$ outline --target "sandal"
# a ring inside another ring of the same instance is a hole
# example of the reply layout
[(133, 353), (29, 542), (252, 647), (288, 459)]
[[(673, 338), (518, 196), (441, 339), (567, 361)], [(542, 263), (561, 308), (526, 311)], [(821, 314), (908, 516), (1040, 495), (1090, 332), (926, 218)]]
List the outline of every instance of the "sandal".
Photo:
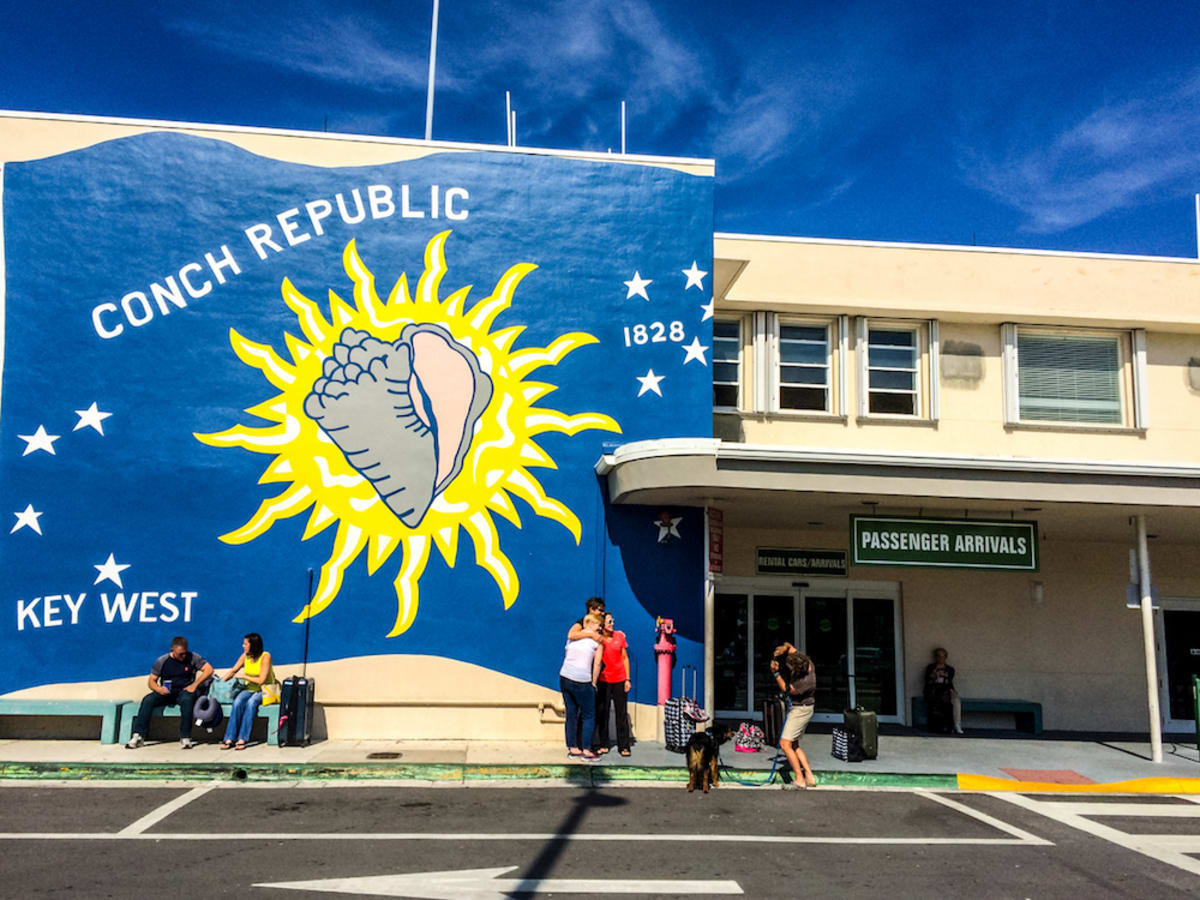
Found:
[(603, 755), (609, 753), (609, 748), (599, 748), (594, 751), (597, 755)]
[(619, 755), (623, 757), (630, 757), (632, 752), (628, 749), (623, 749), (619, 751)]
[(234, 746), (234, 742), (230, 740), (225, 740), (221, 742), (219, 749), (224, 750), (231, 750)]
[(246, 750), (247, 746), (246, 742), (239, 740), (234, 747), (235, 750), (239, 751)]
[(583, 759), (589, 761), (595, 761), (600, 759), (600, 756), (590, 751), (584, 751), (582, 754)]
[(583, 756), (583, 752), (572, 748), (568, 750), (568, 757), (573, 758), (578, 758)]

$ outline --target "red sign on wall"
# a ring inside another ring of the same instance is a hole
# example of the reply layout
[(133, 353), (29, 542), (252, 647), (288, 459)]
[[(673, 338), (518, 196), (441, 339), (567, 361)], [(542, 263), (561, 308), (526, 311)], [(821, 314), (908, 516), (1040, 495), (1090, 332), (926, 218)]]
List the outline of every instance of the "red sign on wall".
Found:
[(723, 514), (721, 510), (714, 508), (707, 508), (708, 520), (708, 541), (709, 573), (723, 574)]

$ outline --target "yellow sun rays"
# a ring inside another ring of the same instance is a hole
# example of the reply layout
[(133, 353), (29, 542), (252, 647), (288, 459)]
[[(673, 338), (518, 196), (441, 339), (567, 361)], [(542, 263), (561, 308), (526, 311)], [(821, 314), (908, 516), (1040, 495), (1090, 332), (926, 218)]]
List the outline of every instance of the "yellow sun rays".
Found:
[[(511, 349), (525, 326), (491, 330), (498, 316), (512, 307), (517, 287), (537, 266), (520, 262), (504, 272), (489, 295), (468, 308), (469, 285), (441, 298), (441, 285), (447, 270), (444, 252), (449, 230), (429, 240), (414, 293), (402, 273), (385, 301), (377, 294), (375, 276), (360, 257), (353, 239), (343, 250), (343, 266), (352, 283), (351, 303), (329, 290), (328, 316), (286, 278), (281, 285), (282, 300), (296, 316), (301, 336), (284, 333), (288, 361), (269, 346), (252, 341), (231, 329), (230, 338), (234, 352), (244, 364), (258, 370), (280, 394), (245, 411), (269, 426), (240, 425), (195, 438), (211, 446), (239, 448), (272, 456), (259, 483), (289, 482), (282, 492), (263, 501), (245, 524), (220, 538), (231, 545), (252, 542), (279, 521), (310, 511), (302, 540), (307, 540), (337, 523), (336, 535), (313, 596), (295, 621), (318, 614), (336, 598), (348, 567), (365, 552), (369, 575), (400, 550), (400, 564), (394, 583), (398, 612), (390, 637), (410, 628), (417, 614), (420, 580), (434, 546), (450, 568), (456, 564), (460, 529), (472, 538), (475, 563), (492, 576), (508, 609), (521, 589), (518, 574), (501, 547), (494, 515), (522, 528), (514, 497), (522, 499), (535, 514), (561, 524), (580, 542), (580, 520), (566, 505), (548, 496), (531, 470), (557, 466), (533, 437), (550, 432), (572, 435), (590, 429), (621, 431), (613, 418), (597, 412), (573, 414), (533, 406), (558, 386), (524, 379), (537, 370), (558, 364), (575, 349), (597, 341), (581, 331), (561, 335), (547, 346)], [(395, 341), (405, 324), (438, 323), (474, 354), (494, 385), (492, 400), (480, 418), (460, 473), (444, 488), (415, 529), (403, 525), (334, 444), (304, 412), (304, 400), (345, 327), (366, 331), (381, 341)]]

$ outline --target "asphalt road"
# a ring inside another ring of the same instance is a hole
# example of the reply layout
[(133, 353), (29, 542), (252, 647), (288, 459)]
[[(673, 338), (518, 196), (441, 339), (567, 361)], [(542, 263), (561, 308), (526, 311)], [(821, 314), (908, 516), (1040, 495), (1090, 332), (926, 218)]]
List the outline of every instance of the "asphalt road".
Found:
[[(719, 893), (760, 897), (1163, 898), (1200, 896), (1200, 802), (1182, 797), (1011, 796), (916, 791), (719, 789), (706, 796), (676, 788), (616, 787), (592, 790), (532, 787), (261, 786), (224, 784), (189, 787), (5, 785), (0, 786), (0, 897), (225, 897), (323, 900), (335, 896), (491, 897), (555, 895), (702, 896)], [(412, 873), (474, 873), (431, 877)], [(306, 887), (264, 886), (308, 882)]]

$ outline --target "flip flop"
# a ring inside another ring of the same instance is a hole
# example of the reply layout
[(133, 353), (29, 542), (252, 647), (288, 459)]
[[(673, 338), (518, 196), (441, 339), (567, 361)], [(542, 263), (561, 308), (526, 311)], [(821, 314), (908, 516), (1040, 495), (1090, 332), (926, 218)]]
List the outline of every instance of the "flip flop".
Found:
[(234, 746), (234, 750), (239, 751), (245, 750), (247, 748), (247, 744), (243, 741), (238, 741), (236, 745)]
[(631, 751), (627, 749), (619, 750), (619, 755), (623, 757), (631, 757)]
[(219, 748), (221, 750), (231, 750), (234, 746), (234, 741), (222, 741), (222, 742)]
[(582, 754), (583, 759), (590, 761), (594, 761), (600, 758), (598, 754), (588, 751), (584, 751)]

